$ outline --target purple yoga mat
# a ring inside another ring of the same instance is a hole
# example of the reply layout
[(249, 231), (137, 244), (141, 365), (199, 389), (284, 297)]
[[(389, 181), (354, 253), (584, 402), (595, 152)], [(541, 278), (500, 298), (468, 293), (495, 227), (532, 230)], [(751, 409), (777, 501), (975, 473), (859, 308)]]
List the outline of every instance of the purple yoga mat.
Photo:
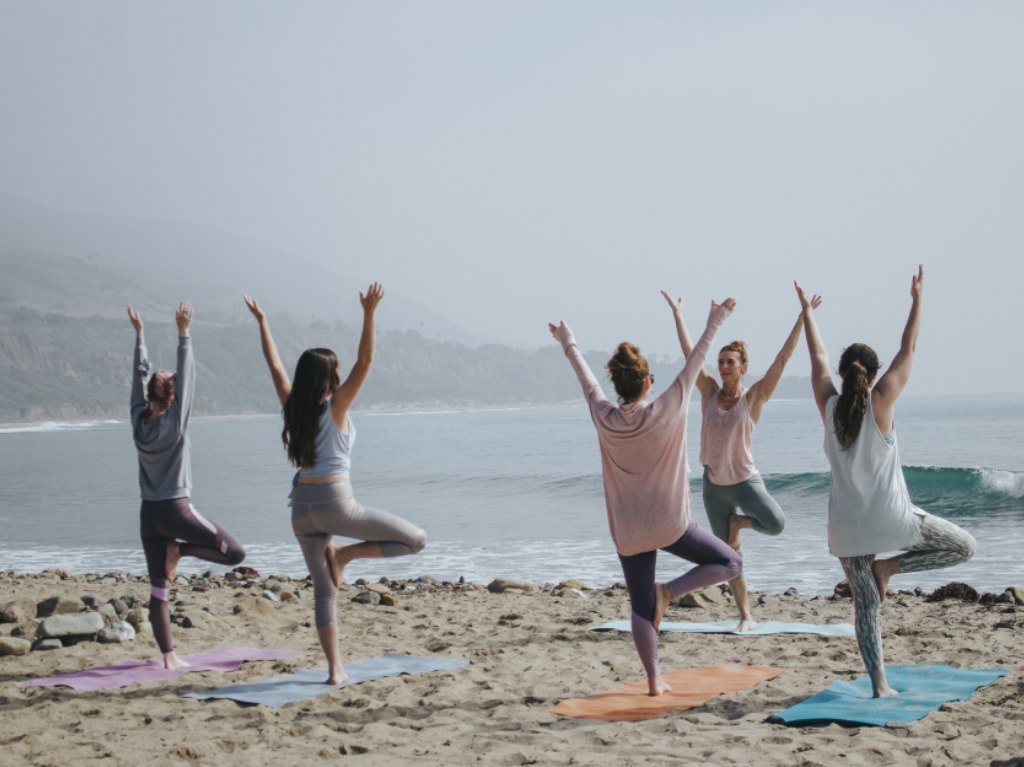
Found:
[(274, 660), (298, 657), (309, 653), (283, 650), (237, 647), (229, 647), (210, 650), (180, 657), (192, 665), (188, 668), (171, 670), (164, 669), (161, 659), (134, 660), (111, 666), (93, 668), (79, 672), (32, 680), (24, 684), (43, 687), (66, 686), (78, 690), (89, 691), (116, 688), (138, 683), (173, 679), (189, 672), (202, 671), (234, 671), (245, 661)]

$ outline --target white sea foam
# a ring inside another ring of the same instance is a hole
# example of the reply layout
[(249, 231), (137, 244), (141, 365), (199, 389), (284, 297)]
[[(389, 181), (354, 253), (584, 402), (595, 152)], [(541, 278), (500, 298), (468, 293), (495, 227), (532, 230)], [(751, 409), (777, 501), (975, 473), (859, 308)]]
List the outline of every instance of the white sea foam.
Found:
[(114, 425), (125, 423), (124, 421), (114, 420), (98, 420), (94, 421), (68, 422), (52, 422), (52, 421), (20, 425), (0, 425), (0, 434), (27, 433), (39, 433), (69, 431), (79, 431), (107, 427)]
[(987, 491), (1004, 494), (1013, 498), (1024, 498), (1024, 473), (1010, 471), (989, 469), (981, 469), (980, 474), (982, 487)]

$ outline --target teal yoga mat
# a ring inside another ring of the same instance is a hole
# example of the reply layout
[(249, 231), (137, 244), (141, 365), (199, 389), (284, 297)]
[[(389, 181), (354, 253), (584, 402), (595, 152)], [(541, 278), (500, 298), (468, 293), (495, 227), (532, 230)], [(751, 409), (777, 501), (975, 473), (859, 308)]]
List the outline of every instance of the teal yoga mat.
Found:
[(469, 663), (463, 659), (429, 658), (397, 654), (386, 655), (345, 664), (345, 670), (349, 676), (340, 686), (333, 686), (323, 683), (327, 676), (327, 669), (305, 669), (287, 676), (266, 679), (251, 683), (233, 685), (208, 691), (187, 693), (184, 697), (199, 699), (230, 699), (242, 703), (257, 704), (275, 708), (294, 702), (307, 699), (331, 692), (343, 687), (389, 676), (404, 674), (416, 674), (463, 667)]
[[(664, 632), (703, 633), (725, 633), (746, 636), (757, 636), (788, 633), (812, 634), (830, 636), (855, 637), (853, 624), (813, 624), (766, 621), (759, 622), (753, 630), (745, 632), (734, 631), (739, 621), (732, 619), (723, 621), (702, 623), (692, 622), (673, 622), (663, 621), (659, 629)], [(590, 627), (596, 631), (631, 631), (630, 621), (620, 620)]]
[(802, 702), (771, 716), (769, 720), (795, 726), (835, 723), (858, 726), (863, 725), (878, 726), (909, 723), (924, 717), (949, 701), (968, 699), (979, 688), (990, 684), (1009, 671), (1005, 669), (960, 669), (944, 665), (888, 666), (886, 673), (889, 685), (899, 692), (899, 696), (872, 698), (872, 689), (869, 677), (862, 677), (853, 682), (835, 681), (825, 689)]

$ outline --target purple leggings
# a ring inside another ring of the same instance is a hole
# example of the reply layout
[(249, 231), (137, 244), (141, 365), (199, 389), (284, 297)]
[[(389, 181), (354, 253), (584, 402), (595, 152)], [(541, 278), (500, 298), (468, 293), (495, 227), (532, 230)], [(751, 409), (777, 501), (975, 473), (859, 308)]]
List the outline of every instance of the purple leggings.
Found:
[(180, 548), (182, 556), (189, 556), (224, 565), (238, 565), (245, 558), (245, 548), (228, 533), (200, 515), (191, 505), (188, 497), (156, 501), (142, 501), (140, 513), (140, 531), (151, 587), (149, 614), (155, 638), (162, 653), (173, 651), (168, 600), (169, 588), (165, 573), (167, 546), (172, 539), (182, 541)]
[[(679, 540), (661, 549), (680, 558), (693, 562), (697, 565), (682, 575), (668, 582), (673, 598), (718, 583), (730, 581), (738, 576), (742, 569), (741, 556), (724, 542), (691, 522)], [(656, 607), (655, 574), (657, 550), (629, 556), (619, 555), (632, 608), (631, 620), (634, 643), (648, 678), (659, 677), (657, 633), (654, 629), (653, 622)]]

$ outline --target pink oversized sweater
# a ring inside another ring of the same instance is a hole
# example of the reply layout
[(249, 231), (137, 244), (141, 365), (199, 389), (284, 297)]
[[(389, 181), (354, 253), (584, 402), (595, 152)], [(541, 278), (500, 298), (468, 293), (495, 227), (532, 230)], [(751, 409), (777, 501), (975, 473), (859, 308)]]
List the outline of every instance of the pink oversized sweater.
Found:
[(730, 312), (723, 307), (714, 305), (709, 315), (707, 326), (681, 371), (664, 392), (653, 400), (642, 400), (618, 406), (609, 401), (583, 357), (570, 329), (563, 325), (556, 335), (580, 381), (599, 437), (606, 504), (611, 536), (619, 553), (627, 556), (657, 549), (674, 543), (685, 532), (690, 520), (689, 470), (686, 457), (685, 436), (687, 409), (694, 383), (717, 331)]

